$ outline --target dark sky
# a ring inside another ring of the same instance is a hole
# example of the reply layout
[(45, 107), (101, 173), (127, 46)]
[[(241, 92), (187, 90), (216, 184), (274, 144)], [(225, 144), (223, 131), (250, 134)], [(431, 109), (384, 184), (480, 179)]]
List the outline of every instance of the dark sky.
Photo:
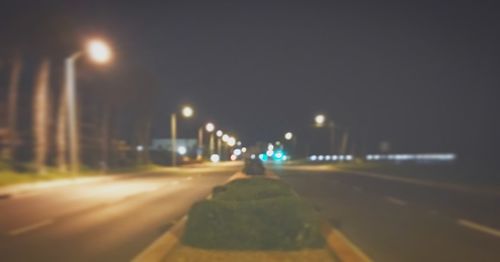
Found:
[(473, 152), (476, 156), (495, 153), (498, 139), (500, 64), (500, 18), (495, 1), (310, 1), (161, 1), (157, 2), (139, 1), (131, 5), (122, 1), (3, 1), (1, 10), (8, 12), (0, 26), (29, 35), (39, 22), (52, 21), (58, 29), (68, 26), (81, 37), (90, 32), (106, 35), (117, 48), (117, 64), (133, 64), (145, 69), (157, 79), (160, 90), (155, 103), (155, 135), (168, 134), (168, 114), (183, 102), (193, 103), (200, 115), (197, 120), (210, 119), (223, 126), (235, 130), (245, 141), (272, 140), (281, 137), (286, 130), (307, 133), (315, 113), (324, 112), (335, 121), (351, 127), (354, 136), (372, 149), (381, 140), (390, 141), (396, 151), (444, 151)]

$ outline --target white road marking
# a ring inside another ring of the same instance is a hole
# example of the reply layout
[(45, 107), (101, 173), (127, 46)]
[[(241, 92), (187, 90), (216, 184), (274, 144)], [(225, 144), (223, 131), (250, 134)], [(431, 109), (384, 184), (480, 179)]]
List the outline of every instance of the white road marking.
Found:
[(479, 224), (465, 219), (459, 219), (457, 222), (459, 225), (485, 233), (496, 237), (500, 237), (500, 230), (495, 229), (490, 227)]
[(47, 220), (46, 220), (35, 223), (30, 225), (13, 230), (9, 232), (9, 235), (14, 236), (26, 233), (33, 230), (49, 225), (53, 223), (54, 221), (51, 219)]
[(402, 206), (406, 206), (407, 204), (407, 202), (399, 199), (397, 198), (392, 197), (388, 196), (385, 196), (384, 199), (391, 203)]

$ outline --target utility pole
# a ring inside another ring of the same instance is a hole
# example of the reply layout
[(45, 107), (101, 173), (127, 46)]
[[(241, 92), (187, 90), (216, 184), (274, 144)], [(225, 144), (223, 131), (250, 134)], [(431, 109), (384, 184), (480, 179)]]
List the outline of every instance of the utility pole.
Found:
[(176, 114), (172, 112), (171, 117), (171, 150), (172, 166), (176, 166), (177, 162), (177, 158), (176, 160), (177, 155), (176, 148), (177, 126)]
[(7, 118), (8, 132), (8, 144), (6, 150), (2, 153), (7, 157), (5, 158), (11, 159), (14, 155), (15, 147), (18, 142), (17, 127), (17, 112), (18, 96), (19, 82), (22, 65), (21, 58), (19, 55), (14, 58), (10, 76), (8, 100), (8, 106), (7, 110), (8, 114)]
[(348, 142), (349, 136), (348, 130), (346, 129), (343, 134), (342, 139), (340, 151), (340, 154), (344, 155), (346, 154)]

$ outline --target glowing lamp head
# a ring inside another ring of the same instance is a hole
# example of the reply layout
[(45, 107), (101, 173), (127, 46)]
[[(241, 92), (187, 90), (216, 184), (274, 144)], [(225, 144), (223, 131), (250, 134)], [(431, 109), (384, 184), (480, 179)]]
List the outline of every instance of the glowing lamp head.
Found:
[(326, 119), (325, 115), (321, 114), (317, 115), (316, 115), (314, 119), (316, 125), (319, 126), (323, 126), (326, 120)]
[(108, 62), (110, 61), (112, 57), (112, 53), (110, 48), (108, 44), (101, 40), (92, 40), (88, 43), (87, 48), (87, 52), (92, 61), (103, 64)]
[(177, 148), (177, 152), (181, 155), (185, 155), (187, 152), (187, 148), (184, 146), (180, 146)]
[(218, 137), (222, 137), (223, 135), (223, 131), (219, 130), (217, 131), (216, 132), (216, 136)]
[(193, 108), (189, 106), (184, 106), (182, 109), (182, 115), (187, 118), (189, 118), (193, 116), (194, 112)]
[(293, 133), (291, 132), (287, 132), (286, 134), (285, 132), (284, 138), (287, 140), (291, 140), (293, 137)]
[(229, 139), (227, 141), (228, 146), (233, 147), (236, 145), (236, 139), (233, 137), (229, 137)]
[(213, 123), (207, 123), (205, 126), (206, 131), (211, 133), (212, 132), (214, 131), (215, 127)]

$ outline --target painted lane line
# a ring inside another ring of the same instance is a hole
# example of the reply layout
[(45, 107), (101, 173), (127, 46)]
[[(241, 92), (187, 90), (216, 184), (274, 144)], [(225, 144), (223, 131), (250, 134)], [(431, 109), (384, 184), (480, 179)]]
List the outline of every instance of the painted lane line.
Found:
[(46, 220), (35, 223), (30, 225), (13, 230), (9, 232), (9, 235), (14, 236), (26, 233), (33, 230), (49, 225), (55, 222), (51, 219), (48, 220)]
[(490, 227), (479, 224), (465, 219), (459, 219), (457, 222), (459, 225), (485, 233), (496, 237), (500, 237), (500, 230), (495, 229)]
[(402, 206), (406, 206), (407, 204), (407, 202), (399, 199), (397, 198), (392, 197), (388, 196), (385, 196), (384, 199), (389, 202), (394, 204)]

